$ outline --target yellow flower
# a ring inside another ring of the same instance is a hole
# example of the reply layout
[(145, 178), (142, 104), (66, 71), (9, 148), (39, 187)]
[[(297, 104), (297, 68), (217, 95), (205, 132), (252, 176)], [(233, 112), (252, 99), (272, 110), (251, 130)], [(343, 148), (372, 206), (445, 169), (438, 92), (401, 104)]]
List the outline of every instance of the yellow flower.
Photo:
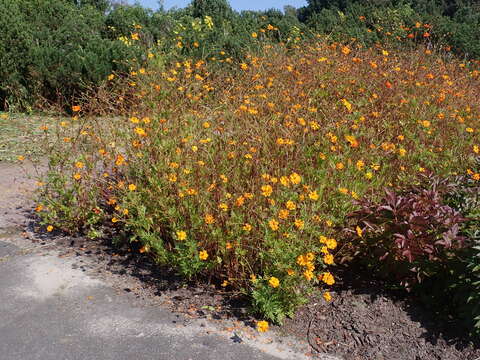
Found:
[(426, 127), (424, 128), (429, 128), (431, 125), (430, 121), (426, 120), (425, 120), (421, 122), (422, 126)]
[(54, 228), (52, 227), (54, 226), (51, 225), (47, 226), (46, 230), (47, 228), (47, 232), (52, 232)]
[(269, 185), (264, 185), (261, 187), (262, 195), (265, 197), (269, 197), (272, 193), (273, 190), (271, 186)]
[(222, 211), (226, 212), (228, 209), (228, 205), (224, 203), (220, 203), (222, 204), (219, 204), (219, 207)]
[(285, 209), (281, 209), (278, 214), (278, 217), (283, 220), (287, 219), (289, 215), (289, 211)]
[(177, 181), (177, 177), (176, 174), (172, 173), (170, 175), (169, 173), (168, 180), (171, 182), (175, 182)]
[(373, 173), (371, 172), (367, 172), (365, 175), (366, 178), (368, 179), (372, 179), (373, 177)]
[(199, 252), (199, 258), (204, 261), (207, 260), (208, 256), (209, 256), (206, 250), (203, 250)]
[(120, 155), (117, 155), (115, 163), (118, 167), (119, 166), (125, 163), (125, 159), (122, 155), (118, 154)]
[(336, 248), (337, 246), (337, 241), (335, 239), (331, 238), (327, 240), (326, 243), (327, 248), (332, 250)]
[(303, 273), (303, 276), (309, 281), (311, 281), (312, 280), (314, 276), (313, 272), (309, 270), (305, 270)]
[(296, 209), (296, 205), (293, 201), (289, 200), (285, 203), (285, 207), (289, 210), (294, 210)]
[(81, 174), (77, 173), (76, 172), (73, 176), (74, 179), (76, 180), (80, 180), (81, 178)]
[(300, 230), (304, 228), (304, 221), (300, 219), (295, 219), (294, 224), (299, 230), (300, 228)]
[(258, 36), (256, 32), (254, 32), (250, 35), (254, 38), (258, 38), (256, 37)]
[(273, 219), (270, 219), (268, 223), (270, 228), (274, 231), (277, 231), (279, 227), (279, 222), (277, 220)]
[(135, 184), (130, 184), (128, 187), (130, 191), (135, 191), (136, 189), (137, 188)]
[(295, 271), (292, 269), (288, 269), (287, 272), (288, 275), (291, 276), (295, 275)]
[(309, 262), (306, 256), (304, 255), (299, 255), (296, 260), (297, 264), (301, 266), (306, 266), (308, 263)]
[(73, 106), (72, 107), (72, 111), (75, 112), (79, 112), (81, 109), (81, 107), (77, 105)]
[(355, 229), (358, 236), (361, 237), (363, 236), (363, 230), (358, 226), (356, 226), (356, 229)]
[(314, 192), (309, 192), (309, 195), (308, 195), (310, 199), (314, 201), (318, 200), (319, 196), (317, 192), (318, 191), (312, 191)]
[(333, 264), (334, 260), (334, 258), (332, 254), (325, 254), (323, 258), (323, 262), (328, 265), (329, 265)]
[(323, 298), (328, 302), (330, 302), (332, 300), (332, 296), (331, 296), (330, 292), (326, 291), (328, 292), (326, 292), (323, 294)]
[(342, 162), (340, 162), (335, 165), (335, 166), (337, 170), (342, 170), (346, 167), (345, 166)]
[(344, 106), (346, 107), (349, 112), (351, 112), (352, 108), (351, 102), (350, 104), (346, 99), (342, 99), (341, 101)]
[(187, 235), (185, 231), (178, 231), (176, 232), (177, 238), (178, 240), (182, 241), (186, 239), (187, 237)]
[(246, 223), (243, 225), (243, 230), (248, 232), (251, 231), (252, 227), (250, 224)]
[(269, 281), (269, 285), (274, 288), (277, 288), (279, 286), (280, 282), (278, 279), (278, 278), (271, 276), (273, 277), (270, 277)]
[(478, 145), (474, 145), (473, 148), (473, 152), (477, 154), (479, 154), (480, 152), (480, 147)]
[(145, 130), (143, 128), (137, 127), (136, 127), (134, 131), (136, 131), (134, 132), (140, 136), (145, 136), (147, 135)]
[(326, 272), (321, 275), (321, 280), (328, 285), (333, 285), (335, 282), (335, 280), (333, 276), (330, 272)]
[(79, 161), (75, 163), (75, 167), (79, 169), (81, 169), (86, 165), (82, 162)]
[(296, 185), (300, 183), (302, 180), (301, 176), (300, 175), (296, 173), (292, 173), (289, 177), (291, 182)]
[(269, 328), (269, 323), (266, 321), (258, 321), (257, 324), (257, 331), (260, 332), (267, 332)]

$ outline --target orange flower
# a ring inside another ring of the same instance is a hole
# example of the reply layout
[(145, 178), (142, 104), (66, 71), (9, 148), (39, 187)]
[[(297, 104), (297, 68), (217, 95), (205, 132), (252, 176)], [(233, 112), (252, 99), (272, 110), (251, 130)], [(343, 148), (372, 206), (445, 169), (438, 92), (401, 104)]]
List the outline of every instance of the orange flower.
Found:
[(279, 222), (277, 220), (273, 219), (270, 219), (268, 223), (270, 228), (274, 231), (277, 231), (279, 227)]
[(258, 321), (257, 324), (257, 331), (260, 332), (267, 332), (269, 328), (269, 323), (266, 321)]
[(211, 224), (215, 223), (215, 219), (214, 219), (213, 215), (209, 214), (207, 214), (204, 216), (204, 220), (206, 224)]
[(350, 54), (351, 50), (349, 47), (345, 46), (342, 48), (342, 52), (345, 56), (346, 55)]

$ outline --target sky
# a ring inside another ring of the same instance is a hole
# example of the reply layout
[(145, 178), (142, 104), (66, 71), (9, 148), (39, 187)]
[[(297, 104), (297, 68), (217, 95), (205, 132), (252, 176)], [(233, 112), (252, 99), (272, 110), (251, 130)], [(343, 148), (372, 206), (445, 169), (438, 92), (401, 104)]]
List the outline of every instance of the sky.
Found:
[[(276, 8), (282, 10), (285, 5), (291, 5), (297, 7), (301, 7), (306, 5), (306, 0), (237, 0), (229, 0), (230, 5), (236, 10), (240, 11), (243, 10), (263, 10), (272, 8)], [(166, 9), (169, 9), (175, 6), (180, 7), (184, 7), (192, 1), (190, 0), (164, 0), (163, 3)], [(143, 7), (148, 7), (154, 9), (158, 9), (158, 0), (137, 0)], [(136, 0), (129, 0), (130, 3), (134, 3)]]

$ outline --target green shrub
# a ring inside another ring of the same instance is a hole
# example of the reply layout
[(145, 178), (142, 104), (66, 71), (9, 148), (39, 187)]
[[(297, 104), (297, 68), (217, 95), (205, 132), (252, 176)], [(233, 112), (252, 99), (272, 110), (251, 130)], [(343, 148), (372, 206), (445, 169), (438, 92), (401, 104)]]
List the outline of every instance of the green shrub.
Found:
[[(477, 182), (469, 178), (463, 176), (455, 179), (452, 185), (451, 190), (446, 196), (446, 203), (464, 213), (467, 220), (461, 230), (463, 234), (468, 240), (468, 247), (459, 253), (459, 257), (451, 265), (448, 272), (440, 274), (436, 281), (446, 287), (433, 294), (439, 303), (449, 307), (451, 313), (456, 314), (473, 336), (480, 336), (480, 188)], [(445, 288), (451, 296), (445, 297)], [(444, 303), (446, 298), (448, 298), (447, 304)]]
[(38, 101), (69, 103), (84, 90), (101, 82), (111, 71), (128, 71), (127, 60), (135, 58), (138, 52), (135, 46), (127, 46), (121, 41), (102, 38), (104, 24), (103, 14), (93, 7), (89, 6), (77, 7), (73, 4), (62, 0), (49, 1), (45, 0), (15, 0), (0, 2), (0, 12), (9, 16), (2, 16), (0, 23), (3, 29), (0, 35), (0, 56), (2, 64), (0, 71), (0, 94), (2, 107), (10, 107), (27, 108)]
[[(300, 20), (316, 31), (331, 35), (334, 40), (348, 41), (353, 37), (370, 47), (377, 42), (397, 42), (403, 45), (409, 45), (413, 43), (405, 40), (407, 33), (414, 35), (412, 39), (414, 43), (426, 41), (433, 45), (449, 46), (456, 53), (469, 58), (480, 58), (480, 5), (472, 1), (456, 1), (440, 2), (424, 0), (405, 1), (396, 1), (380, 0), (376, 1), (336, 0), (308, 0), (309, 5), (298, 10), (298, 16)], [(421, 23), (420, 27), (415, 26), (416, 22)], [(360, 16), (364, 21), (359, 21)], [(422, 37), (427, 32), (428, 36)]]

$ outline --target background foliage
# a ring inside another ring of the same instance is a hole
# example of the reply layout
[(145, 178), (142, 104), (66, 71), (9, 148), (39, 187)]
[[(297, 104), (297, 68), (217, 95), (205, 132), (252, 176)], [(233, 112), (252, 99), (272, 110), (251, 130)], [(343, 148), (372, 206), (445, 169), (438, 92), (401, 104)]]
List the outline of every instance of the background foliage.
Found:
[[(327, 34), (332, 40), (351, 42), (353, 38), (367, 47), (380, 42), (395, 43), (399, 46), (410, 46), (417, 42), (424, 42), (472, 58), (480, 58), (480, 14), (478, 2), (465, 0), (434, 1), (430, 0), (412, 0), (408, 1), (386, 0), (365, 1), (355, 0), (309, 0), (307, 6), (299, 9), (286, 7), (284, 12), (277, 10), (235, 12), (225, 0), (195, 0), (184, 9), (154, 11), (135, 5), (112, 4), (107, 0), (0, 0), (0, 13), (9, 15), (0, 18), (0, 109), (16, 108), (23, 110), (49, 103), (68, 105), (82, 92), (97, 88), (112, 71), (126, 73), (139, 62), (144, 61), (139, 50), (155, 48), (166, 58), (191, 56), (206, 59), (221, 49), (234, 60), (257, 49), (257, 37), (268, 37), (275, 42), (294, 43), (311, 33)], [(257, 30), (272, 25), (274, 31), (256, 34)], [(139, 41), (131, 41), (131, 33), (138, 33)]]

